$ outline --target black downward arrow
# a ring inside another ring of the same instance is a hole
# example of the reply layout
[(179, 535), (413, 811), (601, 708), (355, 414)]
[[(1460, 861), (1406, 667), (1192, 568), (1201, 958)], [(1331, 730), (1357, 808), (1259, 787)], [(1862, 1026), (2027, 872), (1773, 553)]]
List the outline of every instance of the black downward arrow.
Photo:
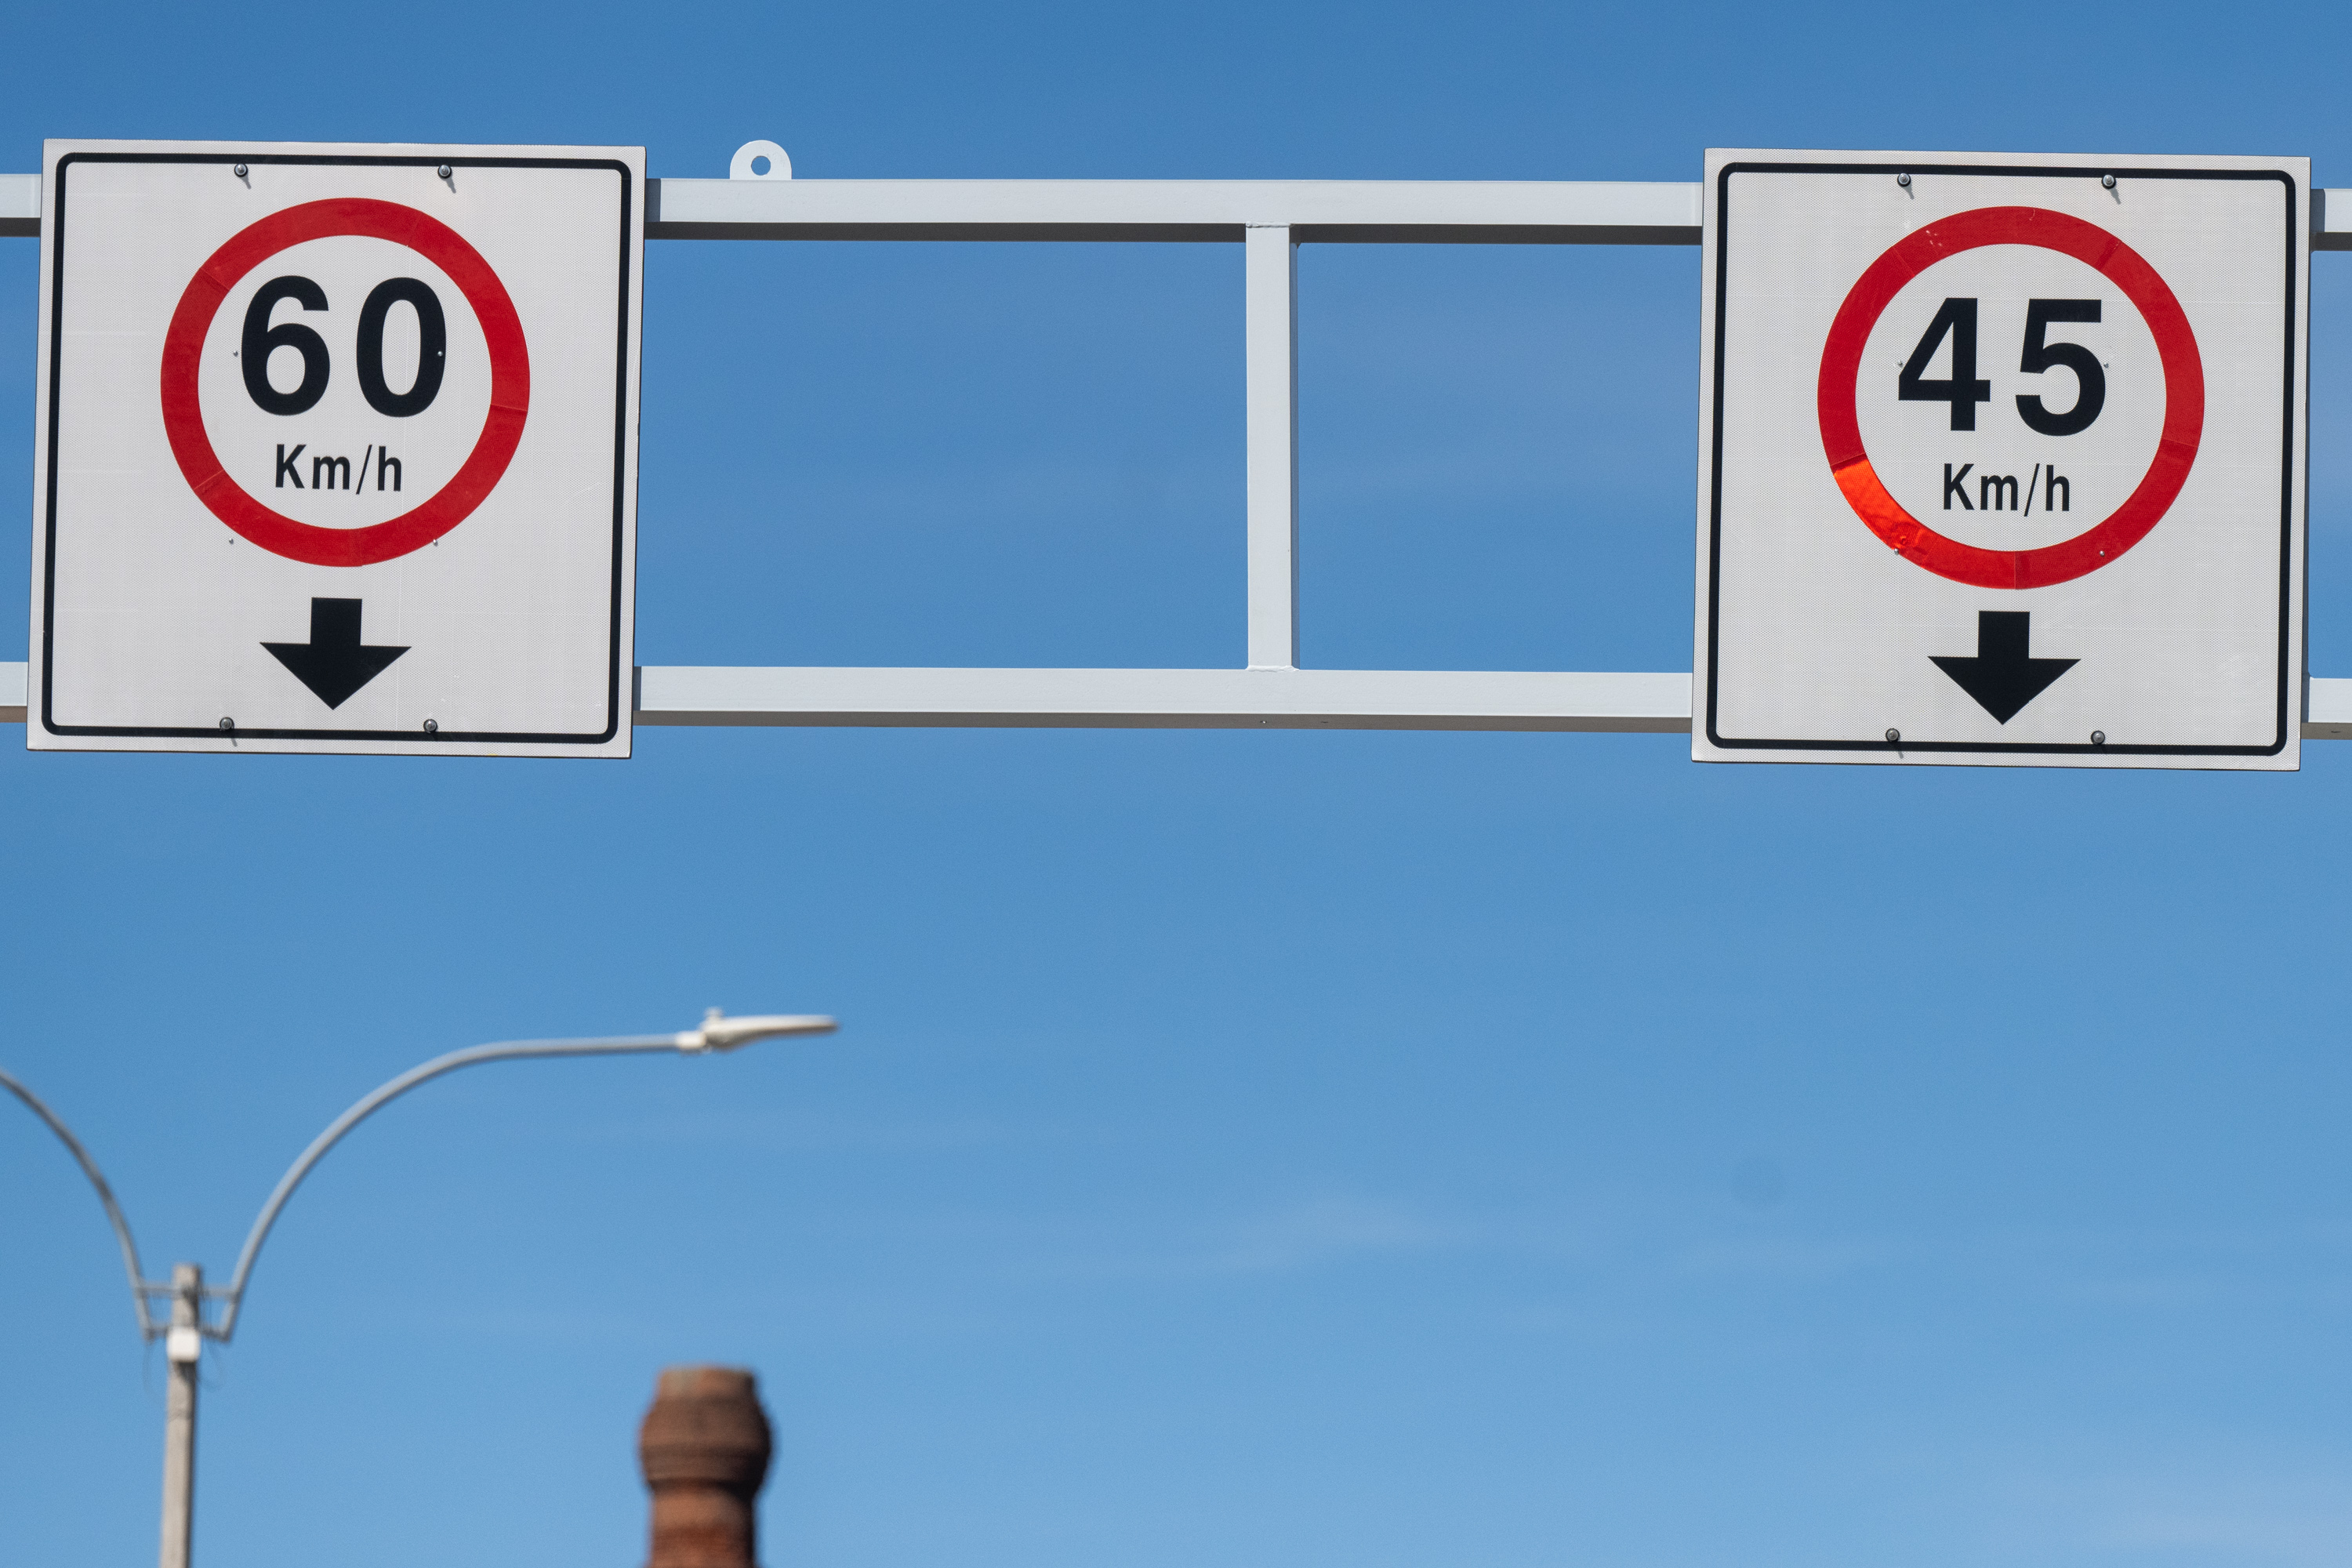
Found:
[(1930, 656), (1934, 663), (2000, 723), (2005, 725), (2078, 660), (2029, 658), (2030, 611), (1980, 611), (1979, 617), (1979, 651), (1976, 657)]
[(261, 645), (331, 710), (339, 707), (409, 649), (405, 647), (363, 646), (361, 641), (362, 600), (313, 597), (310, 602), (310, 642), (304, 644), (266, 642)]

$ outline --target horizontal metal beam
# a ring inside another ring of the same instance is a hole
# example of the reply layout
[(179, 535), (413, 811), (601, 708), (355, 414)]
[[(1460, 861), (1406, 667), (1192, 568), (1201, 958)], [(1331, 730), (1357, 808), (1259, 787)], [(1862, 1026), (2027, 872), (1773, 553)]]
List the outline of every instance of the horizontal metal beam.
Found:
[(38, 237), (39, 228), (41, 174), (0, 174), (0, 237)]
[[(1688, 732), (1691, 677), (1678, 672), (1637, 673), (1294, 670), (716, 667), (642, 667), (635, 671), (635, 722), (648, 726), (777, 727), (1287, 728)], [(2352, 679), (2311, 679), (2304, 740), (2352, 740)], [(26, 720), (26, 664), (0, 662), (0, 723)]]
[(1690, 679), (1686, 674), (1391, 671), (1308, 669), (1175, 669), (644, 667), (637, 673), (636, 719), (646, 725), (1163, 728), (1305, 728), (1683, 731), (1689, 726)]
[[(1693, 183), (1422, 181), (826, 180), (649, 179), (646, 236), (653, 238), (1241, 242), (1249, 226), (1287, 226), (1300, 243), (1504, 243), (1697, 245), (1700, 235), (1700, 186)], [(0, 175), (0, 235), (38, 237), (41, 175)]]
[[(655, 238), (1241, 241), (1251, 226), (1287, 226), (1298, 243), (1511, 243), (1697, 245), (1700, 241), (1702, 185), (1680, 182), (846, 180), (650, 179), (646, 235)], [(2313, 246), (2321, 250), (2352, 249), (2352, 189), (2315, 189), (2313, 203)]]
[(1298, 242), (1550, 243), (1697, 245), (1701, 189), (1696, 184), (1616, 182), (1058, 180), (650, 180), (646, 235), (664, 238), (1241, 241), (1250, 226), (1288, 226)]
[[(643, 725), (762, 726), (1408, 729), (1687, 733), (1691, 724), (1691, 677), (1685, 673), (1396, 671), (1306, 669), (1175, 669), (646, 667), (637, 670), (636, 722)], [(2310, 679), (2305, 740), (2352, 740), (2352, 678)]]
[[(1249, 226), (1287, 225), (1301, 242), (1698, 244), (1700, 185), (1693, 183), (1583, 182), (713, 180), (648, 180), (648, 237), (656, 238), (1151, 240), (1239, 241)], [(0, 236), (38, 237), (41, 175), (0, 174)], [(2352, 251), (2352, 188), (2314, 191), (2314, 248)]]
[(2352, 250), (2352, 188), (2320, 188), (2314, 191), (2312, 247), (2315, 250)]
[[(1559, 243), (1698, 244), (1701, 189), (1696, 184), (1622, 182), (1048, 180), (793, 180), (649, 179), (647, 237), (651, 238), (1241, 241), (1249, 226), (1287, 226), (1301, 242)], [(41, 175), (0, 174), (0, 235), (38, 237)]]
[(2312, 678), (2307, 680), (2305, 718), (2302, 725), (2303, 739), (2352, 740), (2352, 679), (2330, 678)]

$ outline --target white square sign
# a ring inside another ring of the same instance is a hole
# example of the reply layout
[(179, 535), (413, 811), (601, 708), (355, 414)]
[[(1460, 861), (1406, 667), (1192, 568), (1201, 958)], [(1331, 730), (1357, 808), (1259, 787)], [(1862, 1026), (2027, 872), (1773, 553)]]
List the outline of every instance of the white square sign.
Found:
[(1696, 759), (2294, 769), (2302, 719), (2309, 171), (2306, 160), (1713, 151), (1706, 163), (1694, 752)]
[(630, 740), (643, 194), (643, 149), (51, 142), (46, 146), (39, 317), (38, 456), (27, 731), (33, 748), (627, 756)]

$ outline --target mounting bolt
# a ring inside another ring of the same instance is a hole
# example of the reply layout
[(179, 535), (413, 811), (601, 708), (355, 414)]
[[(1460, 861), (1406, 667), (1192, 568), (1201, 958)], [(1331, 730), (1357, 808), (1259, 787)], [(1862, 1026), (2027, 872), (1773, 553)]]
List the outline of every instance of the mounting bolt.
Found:
[(224, 733), (235, 731), (235, 721), (232, 717), (223, 716), (218, 722), (218, 728)]
[(1899, 187), (1907, 188), (1912, 184), (1912, 176), (1906, 172), (1896, 174), (1895, 180)]
[(1893, 728), (1889, 728), (1885, 732), (1885, 740), (1890, 744), (1900, 743), (1901, 736), (1899, 730)]
[(2101, 176), (2101, 184), (2104, 188), (2112, 190), (2116, 187), (2117, 183), (2116, 176), (2112, 174), (2105, 174)]
[(2091, 743), (2095, 746), (2103, 746), (2107, 740), (2104, 731), (2095, 730), (2091, 733), (2090, 738)]
[(444, 181), (451, 180), (453, 176), (453, 166), (445, 163), (437, 166), (437, 176)]
[(432, 718), (426, 718), (423, 722), (423, 731), (429, 735), (436, 734), (438, 730), (437, 721)]
[(242, 162), (233, 164), (233, 173), (235, 176), (242, 180), (247, 178), (249, 173), (247, 164)]

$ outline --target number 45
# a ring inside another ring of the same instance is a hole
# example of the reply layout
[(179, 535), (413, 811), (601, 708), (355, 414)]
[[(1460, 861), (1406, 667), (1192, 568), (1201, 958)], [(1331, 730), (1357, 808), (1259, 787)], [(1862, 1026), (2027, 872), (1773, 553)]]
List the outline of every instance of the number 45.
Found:
[[(1952, 431), (1976, 429), (1976, 404), (1991, 401), (1990, 383), (1976, 376), (1979, 300), (1973, 298), (1947, 298), (1902, 370), (1898, 382), (1899, 400), (1948, 403)], [(2102, 412), (2105, 390), (2103, 366), (2091, 350), (2078, 343), (2046, 343), (2046, 331), (2052, 322), (2099, 322), (2103, 307), (2098, 300), (2033, 300), (2029, 304), (2020, 370), (2033, 374), (2062, 366), (2074, 373), (2079, 387), (2073, 407), (2053, 414), (2038, 395), (2018, 395), (2015, 400), (2021, 418), (2035, 432), (2048, 436), (2069, 436), (2085, 430)], [(1920, 375), (1948, 335), (1953, 342), (1950, 378), (1928, 381)]]

